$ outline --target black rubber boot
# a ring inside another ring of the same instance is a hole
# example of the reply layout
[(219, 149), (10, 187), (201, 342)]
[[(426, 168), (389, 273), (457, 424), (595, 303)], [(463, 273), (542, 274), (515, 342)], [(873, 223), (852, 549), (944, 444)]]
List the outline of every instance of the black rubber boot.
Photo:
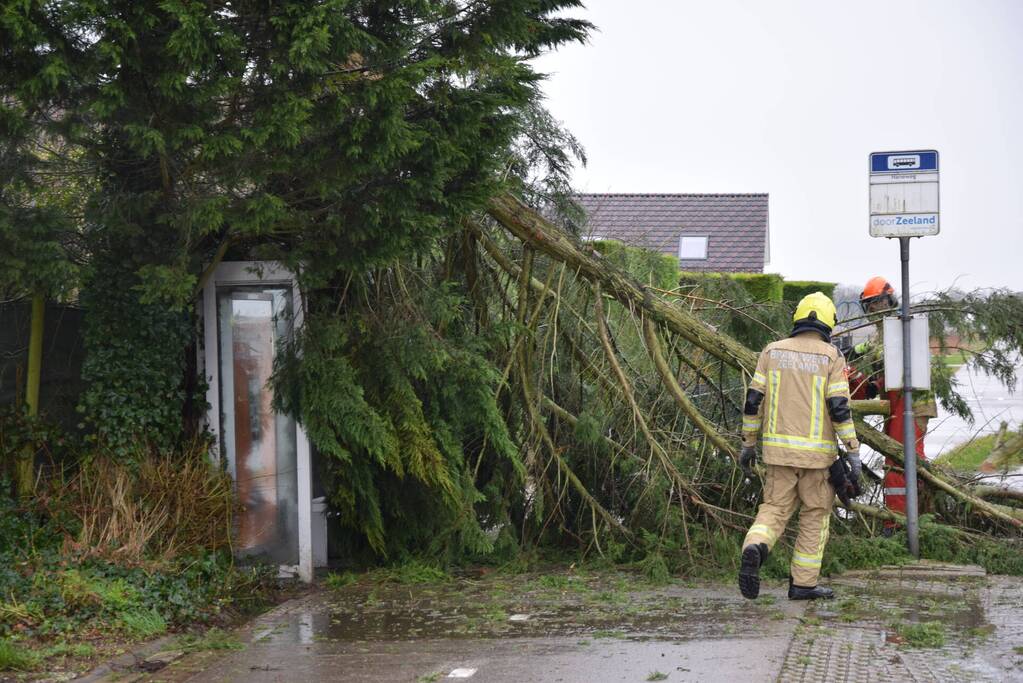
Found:
[(767, 557), (769, 551), (765, 543), (751, 544), (743, 549), (738, 580), (741, 594), (748, 599), (754, 599), (758, 597), (760, 584), (759, 569)]
[(835, 597), (834, 591), (830, 588), (818, 586), (812, 587), (805, 587), (794, 585), (790, 576), (789, 583), (788, 596), (790, 600), (802, 600), (831, 599)]

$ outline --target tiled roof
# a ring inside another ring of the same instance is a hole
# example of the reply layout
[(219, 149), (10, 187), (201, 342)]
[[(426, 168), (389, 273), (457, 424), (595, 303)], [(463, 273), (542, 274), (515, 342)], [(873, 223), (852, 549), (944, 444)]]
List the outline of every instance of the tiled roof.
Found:
[(580, 194), (575, 197), (587, 214), (587, 221), (580, 234), (587, 238), (615, 239), (630, 245), (644, 247), (677, 257), (681, 235), (708, 236), (707, 260), (680, 260), (681, 269), (726, 272), (763, 272), (768, 234), (768, 194), (759, 194)]

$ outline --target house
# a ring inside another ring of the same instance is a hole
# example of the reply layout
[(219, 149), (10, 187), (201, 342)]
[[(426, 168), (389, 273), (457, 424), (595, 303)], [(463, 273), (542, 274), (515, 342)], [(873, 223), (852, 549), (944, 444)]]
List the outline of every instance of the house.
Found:
[(614, 239), (629, 245), (650, 249), (679, 258), (680, 268), (687, 271), (742, 272), (761, 273), (770, 260), (768, 194), (580, 194), (575, 197), (587, 216), (579, 234), (586, 240)]

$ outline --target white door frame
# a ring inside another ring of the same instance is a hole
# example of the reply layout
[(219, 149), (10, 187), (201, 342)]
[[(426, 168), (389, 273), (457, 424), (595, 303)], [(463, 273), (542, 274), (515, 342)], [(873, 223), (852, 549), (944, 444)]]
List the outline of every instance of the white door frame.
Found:
[[(210, 407), (206, 419), (206, 425), (216, 439), (218, 459), (224, 456), (221, 450), (220, 400), (216, 290), (218, 285), (249, 285), (284, 286), (290, 288), (293, 308), (293, 329), (296, 334), (304, 322), (304, 303), (294, 274), (278, 262), (242, 261), (220, 263), (203, 288), (202, 309), (204, 351), (200, 360), (200, 367), (208, 382), (207, 401)], [(282, 572), (297, 574), (302, 581), (311, 582), (313, 577), (311, 456), (308, 438), (296, 415), (296, 455), (298, 522), (298, 566), (281, 566)]]

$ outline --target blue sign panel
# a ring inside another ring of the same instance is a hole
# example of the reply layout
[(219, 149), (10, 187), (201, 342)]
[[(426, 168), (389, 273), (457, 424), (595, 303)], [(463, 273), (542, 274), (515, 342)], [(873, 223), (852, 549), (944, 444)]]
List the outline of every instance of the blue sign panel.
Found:
[(938, 152), (933, 150), (919, 150), (915, 151), (874, 153), (870, 155), (870, 174), (938, 172)]

